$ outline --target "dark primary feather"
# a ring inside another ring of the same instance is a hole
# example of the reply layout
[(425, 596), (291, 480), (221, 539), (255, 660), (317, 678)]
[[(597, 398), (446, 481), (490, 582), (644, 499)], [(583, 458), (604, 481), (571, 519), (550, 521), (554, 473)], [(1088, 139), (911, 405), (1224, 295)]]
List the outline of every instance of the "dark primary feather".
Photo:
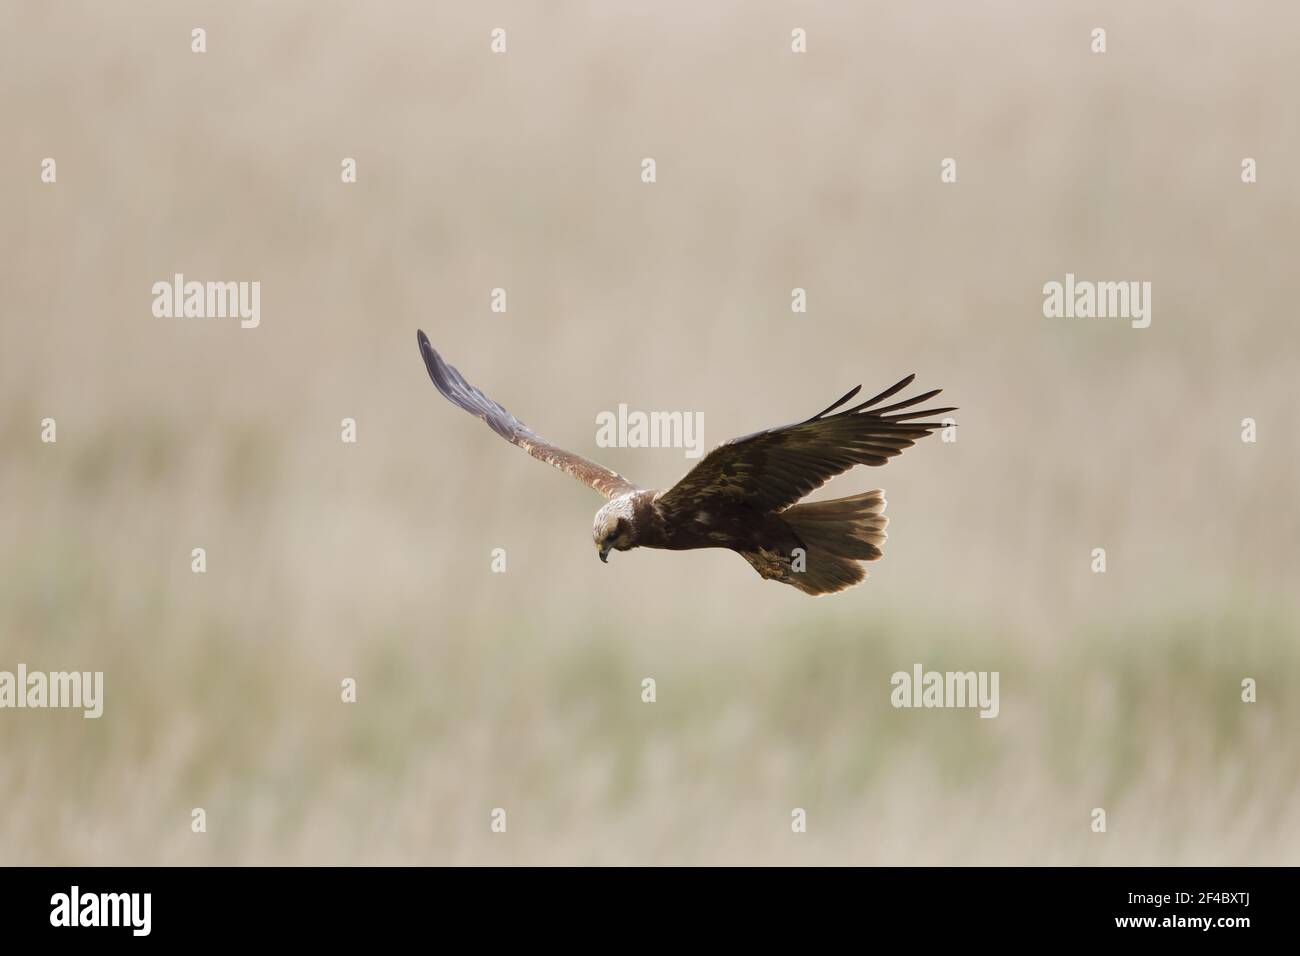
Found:
[(859, 393), (860, 386), (819, 414), (798, 423), (757, 432), (720, 444), (680, 481), (657, 498), (655, 503), (669, 514), (701, 508), (708, 499), (719, 498), (749, 505), (763, 512), (777, 512), (789, 507), (835, 476), (857, 465), (880, 466), (944, 424), (937, 421), (913, 421), (955, 411), (954, 406), (906, 412), (902, 411), (935, 397), (941, 390), (936, 389), (878, 409), (873, 407), (907, 387), (915, 377), (911, 375), (870, 399), (838, 414), (829, 414)]
[(497, 434), (526, 451), (531, 455), (568, 473), (609, 498), (641, 489), (613, 471), (583, 457), (550, 444), (475, 387), (469, 384), (455, 368), (446, 363), (432, 347), (425, 333), (418, 331), (418, 343), (430, 377), (440, 393), (454, 404), (485, 421)]

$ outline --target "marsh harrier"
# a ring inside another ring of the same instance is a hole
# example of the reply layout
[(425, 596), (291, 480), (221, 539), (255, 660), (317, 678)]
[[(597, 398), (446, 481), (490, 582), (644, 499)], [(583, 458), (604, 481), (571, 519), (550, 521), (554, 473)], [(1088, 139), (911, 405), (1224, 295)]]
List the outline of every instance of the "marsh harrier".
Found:
[(801, 422), (760, 431), (727, 441), (712, 450), (674, 486), (665, 490), (643, 489), (608, 468), (547, 442), (478, 389), (442, 359), (421, 330), (417, 340), (430, 377), (442, 396), (485, 421), (499, 436), (576, 478), (610, 499), (595, 515), (593, 537), (602, 562), (610, 552), (642, 547), (678, 550), (727, 547), (743, 556), (763, 578), (789, 584), (812, 596), (835, 592), (859, 583), (867, 576), (860, 562), (881, 558), (887, 522), (884, 493), (879, 489), (839, 499), (799, 504), (800, 500), (835, 476), (858, 465), (879, 466), (946, 423), (929, 419), (956, 410), (952, 406), (904, 412), (940, 393), (939, 388), (883, 407), (879, 404), (906, 388), (915, 379), (912, 374), (869, 400), (836, 412), (861, 390), (860, 384), (821, 412)]

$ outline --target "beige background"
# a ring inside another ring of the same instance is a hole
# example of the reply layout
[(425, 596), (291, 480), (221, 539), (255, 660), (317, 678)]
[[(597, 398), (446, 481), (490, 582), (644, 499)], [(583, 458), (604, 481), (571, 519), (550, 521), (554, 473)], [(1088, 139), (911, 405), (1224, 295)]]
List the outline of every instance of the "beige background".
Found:
[[(0, 863), (1296, 863), (1300, 858), (1296, 403), (1300, 12), (1293, 3), (987, 4), (679, 3), (36, 3), (0, 2), (1, 325), (0, 668), (104, 670), (107, 710), (98, 722), (64, 711), (0, 711)], [(617, 406), (704, 411), (706, 443), (812, 414), (855, 383), (880, 389), (911, 370), (961, 407), (959, 442), (928, 441), (882, 470), (852, 472), (821, 495), (888, 489), (891, 542), (864, 586), (817, 601), (761, 579), (734, 554), (635, 552), (597, 563), (588, 530), (600, 498), (507, 445), (433, 392), (414, 345), (417, 325), (467, 376), (544, 435), (655, 487), (673, 482), (689, 464), (678, 450), (598, 450), (594, 415)], [(891, 709), (888, 676), (917, 662), (939, 670), (1000, 670), (1002, 715)], [(262, 325), (152, 317), (150, 285), (178, 271), (193, 279), (262, 281)], [(1065, 275), (1153, 282), (1153, 323), (1043, 319), (1041, 287)], [(1108, 28), (1109, 53), (1089, 53), (1089, 28)], [(488, 52), (493, 26), (508, 29), (509, 54)], [(488, 573), (492, 547), (508, 549), (508, 574)], [(339, 420), (358, 419), (359, 444), (340, 443)], [(959, 160), (957, 185), (937, 181), (944, 156)], [(339, 183), (342, 157), (358, 159), (360, 182)], [(1258, 184), (1238, 181), (1243, 156), (1259, 160)], [(207, 28), (209, 53), (189, 52), (191, 27)], [(509, 289), (508, 315), (487, 309), (495, 286)], [(789, 313), (793, 286), (808, 289), (809, 313)], [(807, 55), (788, 52), (794, 26), (809, 31)], [(638, 181), (642, 156), (658, 160), (658, 183)], [(191, 548), (207, 548), (208, 574), (189, 572)], [(43, 417), (58, 419), (58, 444), (38, 441)], [(1107, 574), (1089, 572), (1091, 548), (1108, 549)], [(1259, 703), (1238, 701), (1245, 676), (1259, 680)], [(658, 704), (639, 702), (644, 676), (658, 679)], [(44, 156), (58, 160), (57, 185), (38, 181)], [(509, 810), (508, 834), (488, 832), (496, 806)], [(357, 704), (339, 702), (340, 679), (358, 680)], [(808, 833), (790, 833), (791, 808), (808, 810)], [(191, 808), (207, 810), (208, 833), (190, 833)], [(1096, 806), (1108, 809), (1109, 833), (1089, 832)], [(1258, 444), (1240, 442), (1245, 416), (1258, 420)]]

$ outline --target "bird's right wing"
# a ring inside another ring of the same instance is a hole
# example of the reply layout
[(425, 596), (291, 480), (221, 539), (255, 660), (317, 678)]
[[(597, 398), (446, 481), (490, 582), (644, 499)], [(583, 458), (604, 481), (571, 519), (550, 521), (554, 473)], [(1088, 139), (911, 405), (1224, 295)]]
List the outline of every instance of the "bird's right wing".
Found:
[(496, 433), (536, 458), (562, 470), (609, 498), (642, 489), (615, 472), (584, 457), (551, 444), (536, 434), (497, 403), (469, 384), (455, 368), (446, 363), (434, 349), (423, 331), (418, 331), (418, 343), (430, 377), (440, 393), (451, 402), (485, 421)]
[(837, 414), (830, 414), (859, 393), (860, 385), (824, 411), (804, 421), (733, 439), (716, 447), (674, 486), (658, 495), (656, 505), (670, 514), (704, 509), (712, 498), (747, 504), (762, 512), (777, 512), (790, 506), (835, 476), (857, 465), (880, 466), (944, 424), (940, 421), (915, 421), (955, 411), (951, 406), (903, 412), (936, 396), (939, 388), (884, 407), (874, 407), (908, 386), (915, 376), (911, 375), (869, 400)]

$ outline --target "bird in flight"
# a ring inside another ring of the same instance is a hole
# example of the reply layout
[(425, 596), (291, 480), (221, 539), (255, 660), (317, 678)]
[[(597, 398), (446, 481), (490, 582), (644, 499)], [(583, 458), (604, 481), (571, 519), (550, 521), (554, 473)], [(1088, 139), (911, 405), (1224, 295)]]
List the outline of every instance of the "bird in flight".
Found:
[(879, 466), (946, 423), (928, 419), (957, 410), (951, 407), (904, 411), (935, 397), (939, 388), (883, 407), (879, 405), (912, 383), (912, 374), (867, 401), (836, 412), (860, 392), (860, 384), (823, 411), (803, 421), (735, 438), (716, 447), (675, 485), (665, 490), (643, 489), (606, 467), (549, 443), (468, 382), (433, 349), (424, 331), (418, 331), (418, 344), (432, 382), (446, 399), (485, 421), (499, 436), (583, 482), (610, 500), (596, 513), (592, 535), (601, 560), (607, 561), (609, 552), (642, 547), (676, 550), (725, 547), (741, 554), (764, 579), (779, 581), (810, 595), (833, 593), (861, 582), (868, 575), (860, 563), (881, 558), (887, 522), (883, 490), (875, 490), (835, 500), (798, 503), (831, 478), (858, 465)]

